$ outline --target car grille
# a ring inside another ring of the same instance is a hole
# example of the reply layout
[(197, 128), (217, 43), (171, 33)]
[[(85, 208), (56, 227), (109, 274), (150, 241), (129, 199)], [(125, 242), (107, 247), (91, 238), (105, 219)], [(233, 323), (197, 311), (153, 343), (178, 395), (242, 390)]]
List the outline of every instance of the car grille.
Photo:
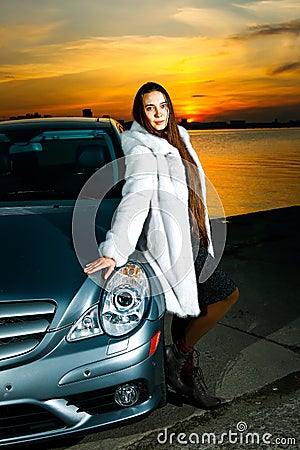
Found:
[(0, 360), (22, 354), (31, 351), (40, 343), (51, 323), (55, 310), (55, 305), (51, 301), (31, 300), (32, 301), (5, 302), (0, 304)]
[(27, 404), (21, 404), (23, 405), (4, 406), (0, 407), (0, 439), (6, 439), (25, 435), (29, 435), (54, 430), (60, 428), (65, 428), (66, 424), (49, 412), (38, 406)]
[[(91, 415), (107, 412), (122, 408), (122, 407), (117, 404), (114, 399), (115, 390), (116, 390), (118, 386), (116, 386), (105, 389), (77, 394), (69, 396), (65, 399), (68, 401), (68, 405), (72, 404), (78, 408), (78, 412), (85, 412)], [(147, 386), (145, 380), (135, 380), (129, 383), (138, 385), (140, 388), (140, 394), (138, 402), (135, 404), (139, 404), (145, 401), (149, 398), (149, 394)]]

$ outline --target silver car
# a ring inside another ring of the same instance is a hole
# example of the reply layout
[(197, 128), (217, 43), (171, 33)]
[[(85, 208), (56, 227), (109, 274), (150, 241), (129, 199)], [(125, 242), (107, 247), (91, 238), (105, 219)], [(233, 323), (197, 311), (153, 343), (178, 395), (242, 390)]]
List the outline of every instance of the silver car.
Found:
[[(136, 262), (135, 257), (124, 266), (116, 269), (105, 285), (85, 276), (75, 250), (72, 229), (76, 200), (91, 177), (98, 173), (99, 183), (106, 184), (101, 178), (101, 167), (123, 158), (120, 143), (121, 124), (111, 119), (75, 118), (54, 118), (21, 120), (0, 122), (0, 226), (1, 248), (0, 297), (0, 446), (29, 442), (83, 432), (101, 427), (114, 426), (123, 421), (140, 418), (165, 402), (165, 382), (163, 362), (163, 322), (165, 309), (163, 294), (152, 294), (155, 277), (146, 263)], [(119, 175), (110, 190), (106, 193), (97, 210), (95, 227), (98, 242), (104, 237), (120, 197), (122, 182)]]

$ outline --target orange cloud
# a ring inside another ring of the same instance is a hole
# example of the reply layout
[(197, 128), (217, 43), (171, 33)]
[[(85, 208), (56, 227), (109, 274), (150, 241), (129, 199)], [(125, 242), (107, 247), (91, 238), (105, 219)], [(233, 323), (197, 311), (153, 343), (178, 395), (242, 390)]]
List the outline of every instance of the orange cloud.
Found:
[[(248, 39), (229, 39), (226, 26), (216, 26), (226, 17), (214, 9), (180, 8), (172, 17), (173, 21), (190, 26), (194, 34), (173, 36), (158, 35), (88, 36), (78, 39), (61, 39), (62, 32), (67, 26), (66, 19), (53, 21), (31, 29), (29, 25), (20, 25), (16, 28), (5, 26), (6, 42), (0, 49), (1, 68), (0, 79), (1, 116), (6, 118), (12, 115), (38, 111), (44, 113), (63, 115), (80, 114), (83, 107), (91, 107), (96, 115), (108, 114), (121, 118), (130, 119), (132, 99), (139, 86), (146, 81), (154, 80), (164, 84), (171, 94), (178, 117), (201, 120), (217, 117), (224, 117), (232, 111), (243, 111), (263, 106), (292, 105), (300, 102), (298, 81), (296, 70), (300, 67), (296, 56), (296, 42), (287, 21), (263, 27), (258, 25), (250, 29), (256, 40), (249, 39), (249, 31), (245, 18), (239, 23), (241, 13), (225, 12), (231, 27), (241, 36), (247, 35)], [(25, 35), (22, 43), (17, 43), (21, 35)], [(216, 21), (210, 22), (214, 15)], [(196, 34), (197, 26), (201, 26)]]

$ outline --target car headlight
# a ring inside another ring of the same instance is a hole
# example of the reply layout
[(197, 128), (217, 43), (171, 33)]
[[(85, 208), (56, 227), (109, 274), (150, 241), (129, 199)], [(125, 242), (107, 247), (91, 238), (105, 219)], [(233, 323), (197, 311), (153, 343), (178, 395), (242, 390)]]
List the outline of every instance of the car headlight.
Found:
[(70, 342), (88, 338), (102, 334), (104, 333), (100, 325), (99, 320), (99, 305), (97, 304), (87, 310), (72, 327), (67, 336), (67, 341)]
[(144, 315), (150, 295), (150, 288), (147, 276), (141, 266), (134, 263), (128, 263), (112, 274), (107, 283), (103, 292), (102, 303), (100, 309), (100, 317), (102, 328), (108, 335), (115, 336), (121, 336), (131, 331), (139, 325)]

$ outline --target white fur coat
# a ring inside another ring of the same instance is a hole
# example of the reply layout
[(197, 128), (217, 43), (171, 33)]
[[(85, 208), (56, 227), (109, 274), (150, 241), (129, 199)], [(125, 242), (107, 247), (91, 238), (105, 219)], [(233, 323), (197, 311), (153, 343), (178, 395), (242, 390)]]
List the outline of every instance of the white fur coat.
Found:
[[(167, 310), (182, 317), (189, 316), (198, 316), (200, 312), (198, 304), (196, 278), (194, 267), (190, 230), (190, 223), (188, 207), (188, 192), (184, 166), (178, 150), (163, 139), (149, 133), (135, 121), (130, 130), (125, 132), (121, 136), (122, 147), (126, 158), (125, 182), (122, 193), (122, 199), (115, 213), (111, 228), (106, 235), (106, 240), (100, 244), (100, 251), (104, 255), (115, 259), (117, 266), (125, 264), (130, 256), (134, 251), (140, 235), (144, 231), (147, 241), (147, 250), (143, 252), (144, 257), (148, 260), (160, 282), (165, 297)], [(205, 178), (203, 169), (195, 151), (191, 145), (188, 132), (184, 128), (179, 127), (180, 134), (188, 150), (198, 167), (206, 213), (205, 221), (209, 239), (209, 253), (213, 255), (210, 228), (206, 205)]]

